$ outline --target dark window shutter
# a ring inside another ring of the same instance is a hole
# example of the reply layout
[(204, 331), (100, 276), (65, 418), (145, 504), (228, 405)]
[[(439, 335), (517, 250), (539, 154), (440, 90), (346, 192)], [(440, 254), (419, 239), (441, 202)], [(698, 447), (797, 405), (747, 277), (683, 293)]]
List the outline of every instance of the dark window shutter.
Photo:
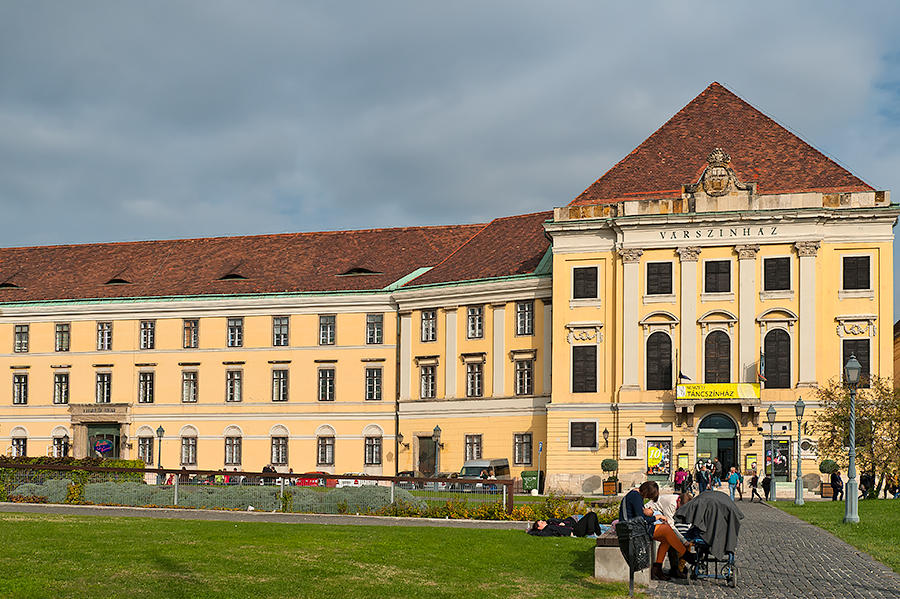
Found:
[(672, 293), (672, 262), (666, 262), (662, 263), (647, 263), (647, 284), (646, 295), (664, 295)]
[(647, 390), (667, 390), (672, 388), (671, 338), (663, 332), (655, 332), (649, 336), (647, 343), (646, 365), (647, 373)]
[(785, 331), (777, 329), (769, 332), (765, 337), (764, 344), (765, 368), (765, 388), (791, 388), (791, 364), (790, 337)]
[(573, 349), (573, 368), (572, 372), (573, 388), (573, 392), (596, 392), (597, 387), (596, 366), (597, 346), (584, 345), (586, 346), (575, 346)]
[(843, 289), (847, 290), (870, 289), (870, 277), (869, 256), (849, 256), (843, 258)]
[(841, 368), (843, 373), (843, 369), (852, 354), (854, 355), (862, 367), (859, 386), (862, 387), (869, 387), (868, 381), (870, 374), (870, 339), (858, 339), (856, 340), (843, 340), (843, 356)]
[(707, 261), (705, 264), (705, 292), (710, 293), (723, 292), (727, 292), (731, 291), (731, 271), (730, 273), (731, 262), (726, 260), (720, 261)]
[(572, 422), (570, 432), (570, 443), (572, 447), (596, 447), (596, 423), (592, 422)]
[(730, 383), (731, 362), (730, 349), (730, 340), (727, 334), (721, 331), (714, 331), (707, 336), (705, 343), (705, 383)]
[(764, 260), (764, 290), (768, 291), (785, 290), (790, 290), (790, 258), (785, 257), (779, 258), (768, 258)]
[(597, 281), (598, 271), (597, 267), (580, 267), (573, 270), (573, 299), (586, 298), (598, 298), (597, 285)]

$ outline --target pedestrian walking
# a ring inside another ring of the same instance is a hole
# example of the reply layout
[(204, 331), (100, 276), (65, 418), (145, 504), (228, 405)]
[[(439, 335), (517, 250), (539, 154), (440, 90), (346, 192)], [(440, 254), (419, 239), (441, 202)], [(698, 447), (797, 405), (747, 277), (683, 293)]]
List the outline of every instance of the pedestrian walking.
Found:
[(749, 484), (752, 492), (750, 502), (752, 503), (754, 498), (759, 498), (760, 503), (762, 503), (763, 499), (759, 494), (758, 490), (759, 478), (756, 472), (754, 471), (749, 481)]
[(721, 486), (721, 482), (723, 478), (723, 467), (721, 463), (717, 457), (713, 460), (712, 469), (712, 484), (717, 488)]
[(843, 499), (844, 492), (843, 487), (843, 483), (840, 472), (841, 471), (837, 470), (831, 474), (830, 480), (830, 484), (832, 488), (833, 492), (832, 497), (832, 501), (838, 501)]
[(739, 482), (740, 482), (740, 476), (737, 472), (736, 468), (733, 465), (730, 469), (727, 479), (727, 481), (729, 488), (729, 495), (733, 503), (735, 500), (735, 492)]

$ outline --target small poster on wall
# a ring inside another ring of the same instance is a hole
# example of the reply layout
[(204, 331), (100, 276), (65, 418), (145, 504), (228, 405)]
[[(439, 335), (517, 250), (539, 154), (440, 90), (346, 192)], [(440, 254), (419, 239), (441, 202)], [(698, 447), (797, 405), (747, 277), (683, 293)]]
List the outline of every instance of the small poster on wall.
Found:
[(689, 455), (685, 453), (682, 453), (677, 455), (677, 466), (682, 469), (689, 470)]
[(671, 474), (671, 440), (647, 440), (647, 475), (663, 475), (667, 476)]

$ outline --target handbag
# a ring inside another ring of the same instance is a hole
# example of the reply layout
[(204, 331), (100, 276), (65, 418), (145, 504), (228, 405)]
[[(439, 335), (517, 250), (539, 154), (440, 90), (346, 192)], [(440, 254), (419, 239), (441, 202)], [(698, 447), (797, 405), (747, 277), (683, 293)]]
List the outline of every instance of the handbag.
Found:
[(640, 517), (628, 519), (624, 497), (620, 506), (620, 512), (626, 519), (618, 521), (615, 528), (620, 550), (631, 571), (639, 571), (649, 567), (651, 560), (651, 539), (646, 521)]

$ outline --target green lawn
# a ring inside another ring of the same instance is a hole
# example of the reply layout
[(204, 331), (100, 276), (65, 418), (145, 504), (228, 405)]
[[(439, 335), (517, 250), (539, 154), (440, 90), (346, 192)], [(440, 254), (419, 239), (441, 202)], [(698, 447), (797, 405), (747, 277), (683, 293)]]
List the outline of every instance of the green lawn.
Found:
[(437, 528), (217, 522), (0, 513), (0, 598), (73, 597), (253, 597), (380, 598), (385, 597), (420, 598), (595, 597), (626, 595), (625, 585), (600, 584), (592, 580), (594, 540), (569, 538), (535, 538), (518, 531)]
[(830, 532), (843, 540), (867, 553), (900, 573), (900, 555), (897, 551), (898, 529), (900, 529), (900, 500), (863, 500), (858, 503), (860, 524), (843, 524), (844, 502), (808, 502), (799, 507), (790, 502), (779, 501), (774, 504), (785, 511)]

